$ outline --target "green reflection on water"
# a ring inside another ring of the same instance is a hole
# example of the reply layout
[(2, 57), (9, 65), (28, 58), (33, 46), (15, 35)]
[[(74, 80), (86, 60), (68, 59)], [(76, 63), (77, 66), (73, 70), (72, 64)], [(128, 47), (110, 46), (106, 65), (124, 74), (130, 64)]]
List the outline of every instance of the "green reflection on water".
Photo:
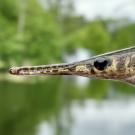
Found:
[[(108, 93), (108, 89), (113, 86), (110, 82), (106, 81), (100, 81), (96, 80), (89, 83), (87, 87), (79, 87), (75, 84), (75, 80), (71, 78), (67, 78), (66, 80), (62, 78), (56, 77), (52, 78), (46, 79), (44, 83), (29, 84), (23, 83), (17, 83), (1, 82), (0, 85), (0, 134), (3, 135), (32, 135), (36, 134), (37, 127), (41, 122), (45, 120), (50, 121), (52, 117), (54, 117), (57, 131), (56, 130), (56, 135), (59, 135), (65, 133), (64, 135), (69, 134), (69, 133), (68, 129), (63, 129), (60, 118), (62, 108), (66, 106), (66, 108), (70, 107), (72, 103), (73, 100), (78, 100), (82, 101), (89, 98), (99, 99), (103, 99), (107, 97)], [(133, 90), (134, 89), (126, 85), (120, 87), (120, 83), (118, 86), (121, 88), (127, 88), (127, 91), (131, 89), (132, 92)], [(72, 123), (72, 118), (70, 117), (70, 113), (67, 108), (67, 110), (69, 123)], [(117, 87), (117, 83), (115, 83), (115, 88)], [(69, 130), (71, 127), (70, 126), (69, 124)]]
[(42, 120), (44, 119), (48, 119), (52, 114), (56, 112), (58, 105), (59, 104), (57, 99), (58, 97), (59, 89), (59, 85), (60, 79), (52, 79), (52, 81), (51, 82), (47, 81), (44, 83), (40, 83), (32, 85), (28, 84), (24, 84), (10, 83), (4, 82), (0, 84), (0, 110), (0, 134), (5, 135), (21, 135), (34, 134), (35, 130), (35, 126)]

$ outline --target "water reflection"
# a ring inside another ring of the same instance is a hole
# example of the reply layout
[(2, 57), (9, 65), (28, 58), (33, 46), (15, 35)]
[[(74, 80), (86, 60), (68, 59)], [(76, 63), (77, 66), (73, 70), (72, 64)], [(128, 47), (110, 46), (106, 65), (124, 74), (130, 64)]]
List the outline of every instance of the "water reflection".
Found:
[[(83, 135), (81, 134), (90, 135), (128, 135), (134, 135), (135, 131), (135, 99), (130, 100), (129, 99), (125, 99), (121, 100), (106, 100), (98, 102), (99, 101), (92, 100), (88, 100), (84, 101), (83, 107), (78, 101), (74, 101), (71, 105), (70, 110), (70, 114), (66, 112), (67, 108), (64, 108), (61, 112), (61, 117), (59, 117), (59, 118), (62, 123), (64, 128), (72, 128), (68, 130), (70, 130), (70, 134), (68, 135)], [(55, 135), (55, 134), (57, 130), (55, 126), (54, 127), (54, 122), (50, 123), (43, 122), (39, 125), (38, 134), (39, 135)], [(72, 119), (73, 120), (69, 121), (68, 117), (66, 116), (71, 115)], [(67, 133), (63, 131), (62, 135), (67, 135)]]
[[(125, 134), (132, 135), (135, 131), (134, 127), (135, 125), (135, 101), (133, 98), (134, 88), (127, 85), (120, 85), (118, 90), (116, 82), (114, 86), (106, 81), (91, 80), (90, 85), (81, 88), (76, 85), (75, 80), (71, 78), (63, 79), (61, 77), (57, 77), (51, 78), (51, 77), (36, 83), (29, 83), (29, 79), (31, 80), (32, 78), (28, 78), (27, 82), (21, 83), (17, 83), (1, 82), (0, 85), (0, 135), (83, 135), (81, 134), (90, 135), (88, 134), (97, 135), (127, 135)], [(127, 98), (127, 95), (132, 95), (132, 97)], [(127, 94), (121, 93), (121, 89)], [(107, 90), (111, 87), (112, 88), (110, 92)], [(132, 98), (134, 100), (128, 100)]]

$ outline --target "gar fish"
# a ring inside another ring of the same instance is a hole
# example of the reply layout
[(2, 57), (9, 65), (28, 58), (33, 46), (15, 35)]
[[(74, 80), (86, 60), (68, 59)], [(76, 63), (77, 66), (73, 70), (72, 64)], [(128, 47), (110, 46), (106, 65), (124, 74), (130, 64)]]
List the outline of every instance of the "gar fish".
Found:
[(54, 64), (37, 66), (33, 66), (17, 67), (13, 67), (9, 69), (9, 72), (14, 75), (76, 75), (81, 76), (94, 78), (101, 79), (117, 80), (129, 83), (135, 85), (135, 47), (132, 47), (128, 48), (111, 52), (95, 56), (87, 60), (80, 61), (71, 63), (58, 64)]

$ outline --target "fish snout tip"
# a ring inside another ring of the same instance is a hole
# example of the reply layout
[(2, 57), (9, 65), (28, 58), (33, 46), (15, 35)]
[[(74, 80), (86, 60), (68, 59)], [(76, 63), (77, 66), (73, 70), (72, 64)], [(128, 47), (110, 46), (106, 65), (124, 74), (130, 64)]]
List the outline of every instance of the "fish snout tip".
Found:
[(13, 67), (9, 69), (9, 73), (13, 75), (17, 75), (18, 69), (17, 67)]

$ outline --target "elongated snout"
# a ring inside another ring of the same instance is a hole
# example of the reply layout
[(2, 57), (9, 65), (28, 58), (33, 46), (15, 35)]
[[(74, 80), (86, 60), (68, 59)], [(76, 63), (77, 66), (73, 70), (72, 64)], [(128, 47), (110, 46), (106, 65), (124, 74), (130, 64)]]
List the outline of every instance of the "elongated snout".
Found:
[(13, 67), (9, 69), (9, 73), (13, 75), (67, 75), (72, 74), (72, 71), (70, 67), (68, 66), (70, 65), (60, 64), (52, 64), (54, 65), (49, 65), (33, 66), (17, 67)]
[(91, 68), (90, 64), (88, 64), (77, 62), (79, 63), (65, 64), (57, 64), (47, 65), (35, 66), (15, 67), (9, 69), (9, 73), (13, 75), (76, 75), (87, 76), (91, 74)]

